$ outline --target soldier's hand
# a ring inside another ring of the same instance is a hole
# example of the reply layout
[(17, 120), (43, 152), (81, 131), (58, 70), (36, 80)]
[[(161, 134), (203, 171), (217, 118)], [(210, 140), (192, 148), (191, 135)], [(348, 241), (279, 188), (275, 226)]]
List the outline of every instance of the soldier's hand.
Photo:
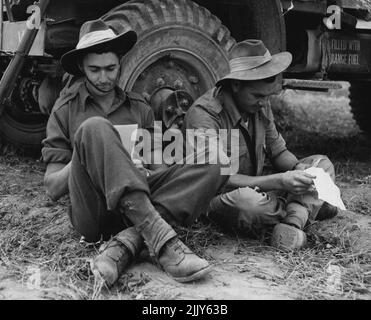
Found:
[(284, 173), (282, 173), (282, 177), (281, 181), (283, 189), (288, 192), (296, 195), (300, 195), (306, 193), (310, 191), (313, 191), (313, 179), (317, 178), (316, 177), (303, 171), (297, 170), (293, 170), (295, 171), (288, 171)]
[(311, 164), (303, 163), (299, 163), (295, 166), (295, 170), (298, 170), (303, 171), (313, 166)]

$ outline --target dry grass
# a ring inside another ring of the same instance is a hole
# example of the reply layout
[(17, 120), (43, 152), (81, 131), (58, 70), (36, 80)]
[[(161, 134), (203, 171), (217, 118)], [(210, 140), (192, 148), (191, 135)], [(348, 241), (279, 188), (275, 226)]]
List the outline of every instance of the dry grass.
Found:
[(43, 187), (42, 179), (44, 167), (32, 158), (24, 158), (14, 154), (8, 154), (1, 157), (0, 208), (0, 266), (6, 267), (9, 276), (14, 277), (25, 284), (30, 276), (30, 269), (39, 270), (42, 275), (42, 286), (45, 290), (45, 296), (49, 298), (74, 298), (91, 299), (94, 294), (94, 281), (89, 266), (89, 257), (95, 254), (96, 248), (87, 246), (79, 243), (79, 236), (71, 229), (67, 214), (68, 200), (64, 199), (56, 203), (49, 201), (46, 196)]
[[(371, 200), (369, 196), (371, 189), (371, 139), (361, 133), (351, 115), (346, 83), (343, 90), (328, 93), (330, 94), (297, 92), (289, 90), (273, 100), (273, 105), (278, 125), (286, 139), (289, 148), (301, 158), (313, 154), (326, 154), (333, 161), (337, 174), (337, 183), (344, 188), (343, 192), (350, 188), (355, 188), (344, 195), (344, 201), (348, 209), (367, 216), (371, 216)], [(310, 245), (308, 249), (293, 253), (281, 252), (275, 255), (275, 259), (286, 272), (284, 281), (300, 294), (301, 299), (354, 299), (371, 298), (371, 246), (355, 246), (358, 240), (355, 223), (349, 220), (346, 214), (328, 223), (314, 225), (307, 230)], [(331, 269), (335, 269), (340, 273), (338, 277), (340, 281), (338, 287), (330, 281), (337, 275), (331, 275)], [(371, 240), (370, 236), (365, 240)]]
[[(96, 254), (97, 248), (79, 242), (80, 238), (72, 229), (67, 217), (68, 199), (64, 199), (57, 203), (50, 202), (45, 195), (42, 182), (44, 166), (34, 159), (18, 155), (7, 149), (0, 157), (0, 267), (5, 267), (9, 275), (25, 283), (30, 276), (30, 267), (41, 269), (43, 294), (41, 298), (86, 299), (100, 299), (143, 298), (140, 289), (150, 281), (150, 277), (146, 274), (135, 275), (128, 273), (121, 278), (117, 286), (110, 291), (99, 282), (94, 280), (89, 267), (89, 259)], [(206, 255), (206, 249), (211, 246), (219, 246), (226, 237), (234, 238), (237, 243), (236, 255), (271, 255), (284, 274), (280, 277), (242, 262), (235, 265), (239, 272), (251, 272), (274, 284), (286, 284), (303, 299), (355, 299), (370, 298), (371, 276), (370, 246), (360, 247), (356, 244), (359, 234), (349, 217), (341, 216), (328, 223), (315, 224), (308, 229), (309, 248), (298, 252), (281, 252), (267, 246), (267, 242), (225, 235), (213, 225), (204, 221), (197, 223), (190, 228), (178, 228), (179, 235), (196, 253), (210, 260), (216, 259)], [(333, 161), (338, 172), (338, 182), (346, 192), (345, 201), (348, 208), (365, 216), (371, 216), (371, 200), (368, 196), (371, 186), (371, 142), (361, 135), (351, 116), (345, 91), (341, 93), (333, 93), (329, 98), (320, 93), (316, 96), (288, 91), (274, 103), (279, 126), (286, 139), (291, 150), (302, 157), (317, 153), (327, 154)], [(340, 271), (340, 285), (336, 286), (336, 276), (330, 274), (331, 269)]]
[(371, 12), (371, 1), (369, 0), (357, 0), (362, 4)]
[(85, 246), (79, 243), (79, 237), (72, 232), (69, 228), (69, 223), (66, 218), (66, 213), (64, 209), (60, 209), (49, 216), (39, 215), (30, 218), (17, 214), (11, 216), (7, 215), (1, 220), (0, 227), (2, 231), (0, 238), (0, 255), (2, 264), (6, 267), (13, 276), (25, 283), (30, 275), (27, 270), (29, 270), (30, 266), (40, 271), (42, 275), (42, 286), (49, 294), (49, 298), (54, 297), (50, 293), (57, 294), (57, 298), (68, 298), (89, 299), (94, 297), (94, 280), (90, 271), (89, 264), (89, 259), (95, 252), (95, 248)]
[(213, 259), (205, 253), (207, 248), (211, 246), (217, 246), (221, 244), (226, 235), (221, 232), (215, 225), (207, 221), (203, 222), (199, 221), (189, 227), (177, 227), (176, 231), (178, 234), (180, 239), (188, 245), (190, 249), (200, 256), (209, 260)]
[[(281, 285), (286, 285), (296, 294), (297, 299), (316, 300), (320, 299), (333, 300), (371, 299), (371, 250), (370, 243), (363, 246), (358, 245), (359, 238), (356, 225), (347, 220), (347, 211), (331, 221), (313, 224), (307, 228), (308, 244), (305, 249), (298, 251), (283, 251), (269, 246), (269, 237), (263, 241), (259, 241), (244, 237), (239, 238), (234, 235), (226, 235), (220, 232), (220, 228), (206, 222), (199, 222), (193, 229), (185, 229), (180, 233), (194, 251), (217, 265), (218, 261), (214, 260), (205, 254), (206, 248), (211, 245), (218, 246), (226, 237), (237, 239), (238, 244), (235, 249), (236, 261), (231, 263), (239, 272), (252, 274), (256, 277), (264, 280), (274, 286)], [(281, 271), (280, 274), (248, 261), (250, 256), (265, 257), (270, 255)]]
[(354, 239), (349, 232), (343, 232), (335, 235), (330, 233), (320, 233), (316, 230), (310, 230), (308, 234), (310, 243), (310, 248), (295, 252), (280, 252), (275, 255), (275, 260), (285, 271), (284, 282), (295, 290), (301, 299), (370, 299), (371, 278), (370, 276), (371, 262), (371, 250), (354, 251), (353, 246)]

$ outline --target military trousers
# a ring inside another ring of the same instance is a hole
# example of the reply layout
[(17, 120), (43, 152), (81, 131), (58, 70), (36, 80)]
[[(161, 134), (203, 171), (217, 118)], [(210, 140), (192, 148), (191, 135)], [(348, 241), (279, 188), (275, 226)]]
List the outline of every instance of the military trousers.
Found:
[[(293, 195), (288, 193), (276, 191), (268, 192), (263, 192), (256, 188), (244, 187), (246, 188), (238, 188), (232, 191), (220, 194), (212, 199), (208, 212), (209, 217), (227, 230), (242, 233), (258, 232), (262, 229), (272, 227), (277, 224), (283, 222), (295, 225), (302, 230), (308, 221), (315, 220), (319, 210), (323, 204), (322, 200), (318, 199), (318, 195), (316, 191), (312, 191), (302, 195)], [(300, 160), (301, 163), (315, 166), (321, 168), (330, 175), (333, 181), (335, 180), (335, 174), (334, 167), (330, 160), (325, 156), (321, 155), (315, 155)]]
[(137, 191), (141, 191), (147, 194), (152, 203), (166, 221), (171, 225), (188, 225), (195, 221), (200, 215), (206, 212), (208, 204), (222, 186), (226, 183), (227, 177), (220, 175), (220, 165), (174, 165), (146, 177), (136, 168), (129, 154), (124, 148), (117, 131), (109, 121), (101, 117), (93, 117), (85, 121), (76, 132), (74, 148), (71, 163), (71, 172), (69, 178), (69, 190), (71, 202), (70, 219), (73, 226), (89, 243), (107, 239), (127, 228), (134, 238), (139, 238), (131, 224), (119, 210), (119, 201), (125, 194)]

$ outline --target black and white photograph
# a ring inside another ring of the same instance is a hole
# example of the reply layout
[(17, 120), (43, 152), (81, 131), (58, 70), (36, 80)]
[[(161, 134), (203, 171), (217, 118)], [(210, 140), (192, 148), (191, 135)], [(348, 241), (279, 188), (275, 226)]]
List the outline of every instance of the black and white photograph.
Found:
[(307, 301), (371, 300), (371, 0), (0, 0), (0, 300), (72, 301), (77, 300), (119, 301), (126, 311), (134, 307), (137, 319), (199, 318), (238, 319), (237, 312), (246, 309), (236, 302), (264, 300)]

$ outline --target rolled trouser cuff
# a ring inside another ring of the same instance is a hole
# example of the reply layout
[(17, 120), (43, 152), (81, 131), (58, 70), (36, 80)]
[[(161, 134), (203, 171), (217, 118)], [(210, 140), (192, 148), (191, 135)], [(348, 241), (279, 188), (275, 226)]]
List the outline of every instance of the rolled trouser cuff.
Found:
[(160, 215), (153, 206), (146, 194), (136, 192), (125, 196), (120, 201), (120, 210), (133, 224), (136, 230), (144, 239), (149, 249), (151, 255), (158, 256), (159, 253), (164, 244), (171, 239), (177, 236), (174, 230)]
[(305, 226), (308, 220), (309, 214), (308, 209), (302, 205), (298, 203), (294, 202), (290, 202), (292, 203), (288, 203), (286, 207), (287, 215), (284, 219), (284, 223), (295, 226), (296, 227), (301, 230), (304, 229)]
[(227, 193), (218, 196), (212, 199), (209, 208), (209, 212), (208, 216), (215, 222), (228, 230), (246, 231), (259, 229), (263, 227), (273, 226), (274, 225), (281, 222), (286, 215), (286, 211), (284, 209), (284, 202), (282, 199), (272, 192), (268, 193), (260, 192), (257, 189), (247, 188), (239, 188)]
[(284, 219), (284, 223), (287, 224), (294, 226), (299, 229), (302, 230), (304, 228), (306, 221), (304, 224), (304, 220), (300, 217), (296, 216), (289, 216)]
[(140, 224), (135, 225), (136, 230), (142, 235), (149, 249), (151, 256), (158, 257), (161, 249), (167, 242), (177, 236), (176, 232), (161, 218), (158, 219), (146, 218), (144, 222)]
[(131, 227), (122, 231), (113, 237), (115, 239), (120, 242), (131, 252), (134, 257), (138, 255), (143, 248), (144, 244), (144, 241), (142, 237), (135, 228), (136, 227)]
[(221, 227), (226, 231), (231, 232), (237, 230), (239, 226), (238, 221), (240, 210), (236, 208), (229, 206), (222, 201), (220, 194), (219, 196), (214, 197), (210, 203), (206, 216), (212, 221)]

